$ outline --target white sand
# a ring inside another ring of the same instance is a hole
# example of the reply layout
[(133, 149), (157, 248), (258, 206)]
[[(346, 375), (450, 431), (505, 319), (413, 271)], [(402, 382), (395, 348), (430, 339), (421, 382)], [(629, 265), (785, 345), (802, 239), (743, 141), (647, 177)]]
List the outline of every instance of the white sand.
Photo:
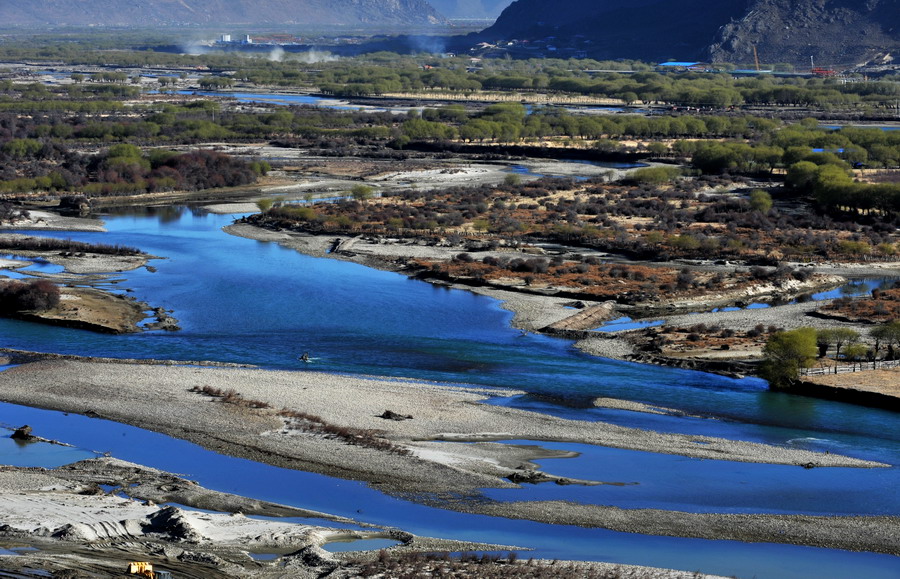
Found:
[(106, 231), (103, 222), (99, 220), (75, 217), (65, 217), (51, 212), (29, 209), (30, 218), (17, 221), (11, 224), (5, 223), (0, 225), (0, 229), (12, 229), (61, 230), (84, 231)]

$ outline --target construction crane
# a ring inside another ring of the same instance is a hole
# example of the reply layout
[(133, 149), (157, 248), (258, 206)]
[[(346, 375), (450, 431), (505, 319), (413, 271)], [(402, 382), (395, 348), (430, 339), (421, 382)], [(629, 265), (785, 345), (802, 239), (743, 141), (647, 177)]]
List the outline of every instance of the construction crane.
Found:
[(839, 73), (833, 69), (825, 68), (821, 67), (817, 67), (812, 69), (812, 74), (816, 76), (823, 77), (830, 77), (835, 76)]
[(811, 68), (811, 72), (814, 76), (823, 77), (829, 77), (836, 76), (838, 72), (833, 69), (822, 67), (816, 67), (815, 65), (813, 56), (810, 56)]

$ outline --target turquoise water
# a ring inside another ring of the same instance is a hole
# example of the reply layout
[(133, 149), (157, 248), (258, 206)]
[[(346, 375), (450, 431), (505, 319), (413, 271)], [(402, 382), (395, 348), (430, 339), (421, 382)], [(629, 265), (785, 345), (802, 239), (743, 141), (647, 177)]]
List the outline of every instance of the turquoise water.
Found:
[[(513, 164), (508, 167), (509, 172), (514, 174), (535, 177), (570, 177), (578, 181), (587, 181), (590, 177), (576, 176), (569, 174), (558, 174), (553, 172), (543, 173), (538, 173), (526, 166)], [(568, 163), (597, 166), (612, 169), (626, 169), (646, 166), (642, 163), (628, 163), (606, 162), (601, 162), (578, 160), (567, 160)]]
[(761, 464), (712, 460), (569, 443), (537, 443), (530, 441), (509, 441), (510, 444), (538, 444), (543, 448), (579, 452), (579, 457), (536, 461), (547, 474), (601, 483), (597, 486), (548, 484), (524, 485), (523, 489), (493, 489), (486, 492), (489, 497), (501, 500), (571, 500), (586, 504), (610, 505), (625, 508), (649, 508), (699, 513), (755, 513), (825, 515), (896, 515), (896, 505), (882, 499), (881, 492), (896, 482), (896, 469), (804, 468), (797, 466)]
[(64, 271), (62, 266), (52, 264), (41, 258), (25, 257), (12, 254), (1, 254), (0, 259), (5, 259), (18, 261), (30, 264), (23, 267), (13, 268), (1, 271), (0, 275), (10, 278), (17, 279), (28, 279), (32, 276), (28, 275), (34, 273), (58, 274)]
[(900, 282), (900, 278), (896, 277), (881, 277), (883, 278), (860, 279), (852, 280), (843, 286), (828, 291), (815, 293), (810, 296), (814, 300), (821, 300), (834, 299), (844, 297), (860, 297), (869, 295), (875, 289), (880, 289), (884, 290), (893, 288), (896, 283)]
[[(629, 399), (674, 408), (716, 420), (668, 419), (668, 431), (709, 433), (779, 444), (802, 438), (820, 438), (823, 449), (896, 462), (900, 431), (895, 413), (769, 392), (762, 380), (728, 378), (709, 374), (600, 359), (582, 354), (567, 341), (533, 334), (524, 335), (509, 326), (511, 315), (494, 300), (466, 292), (436, 287), (395, 274), (335, 260), (308, 257), (272, 244), (229, 236), (219, 230), (233, 218), (180, 208), (147, 215), (124, 215), (106, 218), (109, 233), (65, 232), (47, 235), (136, 246), (167, 259), (151, 261), (155, 274), (143, 269), (115, 275), (126, 280), (114, 286), (152, 304), (173, 310), (184, 329), (175, 333), (159, 332), (114, 336), (0, 319), (0, 346), (96, 356), (211, 360), (258, 364), (270, 368), (376, 374), (516, 388), (564, 402), (566, 406), (550, 403), (548, 411), (564, 409), (599, 396)], [(639, 413), (606, 411), (628, 426), (659, 425), (659, 418)], [(296, 358), (307, 350), (317, 360), (305, 365)], [(578, 408), (576, 414), (591, 420), (594, 410)], [(506, 402), (535, 406), (526, 396)]]
[(663, 320), (634, 320), (629, 317), (625, 316), (612, 320), (610, 320), (594, 330), (601, 332), (616, 332), (653, 327), (662, 325), (666, 322)]
[(406, 502), (381, 493), (361, 483), (275, 467), (223, 455), (160, 434), (104, 420), (0, 403), (0, 423), (24, 421), (48, 438), (63, 438), (82, 447), (108, 452), (115, 457), (174, 472), (212, 489), (336, 514), (379, 525), (396, 527), (416, 534), (467, 541), (486, 541), (532, 549), (521, 553), (523, 557), (608, 561), (704, 572), (744, 578), (763, 577), (774, 579), (865, 577), (869, 579), (895, 579), (898, 569), (898, 557), (787, 545), (663, 537), (465, 514)]
[(43, 442), (27, 442), (14, 440), (8, 437), (11, 432), (0, 431), (0, 460), (0, 464), (21, 467), (38, 467), (53, 468), (74, 462), (91, 458), (96, 458), (97, 454), (87, 450)]
[(291, 94), (208, 91), (176, 91), (177, 94), (206, 96), (220, 98), (233, 98), (239, 102), (264, 104), (282, 106), (289, 106), (306, 105), (329, 109), (353, 111), (362, 110), (373, 112), (382, 112), (386, 111), (401, 112), (412, 110), (421, 111), (423, 107), (381, 107), (369, 105), (353, 105), (335, 98), (325, 98), (309, 95)]
[[(511, 314), (490, 299), (335, 260), (307, 257), (273, 244), (232, 237), (219, 230), (234, 219), (183, 207), (105, 217), (109, 233), (77, 232), (45, 233), (73, 239), (134, 246), (167, 259), (153, 260), (155, 274), (144, 269), (115, 275), (125, 281), (114, 286), (154, 305), (173, 310), (184, 330), (115, 336), (0, 319), (0, 346), (94, 356), (214, 360), (258, 364), (268, 368), (373, 374), (518, 388), (529, 394), (496, 399), (495, 403), (584, 420), (601, 420), (632, 427), (733, 438), (840, 453), (900, 465), (900, 421), (895, 413), (769, 392), (764, 382), (593, 358), (575, 350), (570, 342), (521, 332), (510, 327)], [(544, 465), (551, 473), (639, 484), (630, 486), (529, 488), (496, 496), (502, 500), (549, 496), (586, 502), (705, 511), (900, 514), (898, 469), (804, 469), (684, 459), (608, 449), (582, 449), (582, 457)], [(721, 573), (766, 576), (851, 576), (837, 573), (788, 575), (774, 572), (798, 560), (828, 561), (825, 570), (840, 569), (865, 555), (800, 548), (660, 538), (542, 525), (452, 514), (386, 498), (372, 490), (356, 510), (345, 498), (345, 489), (365, 486), (328, 478), (328, 490), (299, 497), (259, 488), (258, 481), (273, 476), (266, 466), (244, 461), (237, 470), (211, 468), (196, 477), (207, 486), (350, 516), (367, 515), (378, 497), (391, 505), (374, 522), (482, 540), (537, 545), (548, 557), (615, 560)], [(133, 444), (135, 433), (103, 438), (108, 443), (71, 441), (65, 428), (60, 435), (39, 433), (175, 472), (189, 473), (220, 455), (178, 450), (192, 459), (173, 463), (170, 452)], [(591, 400), (599, 396), (628, 399), (673, 408), (695, 416), (665, 416), (592, 407)], [(623, 467), (620, 476), (592, 470), (610, 461)], [(896, 571), (897, 559), (872, 556), (879, 566)], [(316, 359), (309, 366), (296, 360), (306, 350)], [(292, 485), (307, 473), (288, 471)], [(864, 497), (844, 497), (855, 487)], [(664, 483), (670, 473), (678, 473), (672, 484)]]
[(362, 539), (360, 540), (335, 541), (324, 544), (323, 548), (327, 551), (334, 553), (339, 552), (343, 552), (385, 549), (391, 547), (401, 544), (399, 541), (388, 539)]

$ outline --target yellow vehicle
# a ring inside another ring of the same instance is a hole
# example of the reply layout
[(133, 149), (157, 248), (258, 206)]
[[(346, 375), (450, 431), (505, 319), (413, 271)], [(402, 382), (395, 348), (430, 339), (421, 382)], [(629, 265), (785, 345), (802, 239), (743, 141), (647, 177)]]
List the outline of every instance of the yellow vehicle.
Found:
[(131, 562), (128, 567), (128, 573), (153, 579), (155, 579), (155, 577), (152, 564), (148, 562)]
[(168, 571), (161, 570), (154, 572), (152, 564), (148, 562), (131, 562), (128, 567), (127, 572), (130, 574), (151, 579), (172, 579), (172, 574)]

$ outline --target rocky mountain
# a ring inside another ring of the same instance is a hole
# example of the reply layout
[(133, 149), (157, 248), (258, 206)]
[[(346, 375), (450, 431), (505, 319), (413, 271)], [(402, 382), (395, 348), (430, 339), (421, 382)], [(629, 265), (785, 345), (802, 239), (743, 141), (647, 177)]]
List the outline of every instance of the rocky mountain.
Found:
[(788, 62), (806, 66), (812, 56), (815, 63), (826, 66), (834, 64), (859, 64), (872, 61), (888, 62), (897, 57), (900, 63), (900, 0), (801, 0), (757, 0), (746, 14), (724, 25), (715, 41), (708, 49), (709, 58), (714, 61), (751, 62), (753, 46), (756, 45), (760, 58), (768, 62)]
[(439, 23), (443, 20), (425, 0), (28, 0), (1, 0), (0, 5), (0, 26), (36, 28), (63, 26), (104, 26), (153, 27), (219, 25), (261, 25), (284, 24), (312, 26), (345, 25), (418, 25)]
[(505, 8), (511, 4), (512, 0), (428, 0), (431, 5), (441, 14), (451, 19), (486, 20), (495, 20)]
[(651, 61), (663, 61), (669, 59), (752, 63), (754, 45), (764, 62), (786, 62), (808, 66), (811, 55), (820, 64), (852, 64), (873, 59), (884, 59), (900, 52), (900, 0), (658, 0), (516, 0), (504, 11), (493, 26), (483, 32), (479, 38), (489, 42), (496, 39), (545, 40), (597, 58), (634, 58)]

